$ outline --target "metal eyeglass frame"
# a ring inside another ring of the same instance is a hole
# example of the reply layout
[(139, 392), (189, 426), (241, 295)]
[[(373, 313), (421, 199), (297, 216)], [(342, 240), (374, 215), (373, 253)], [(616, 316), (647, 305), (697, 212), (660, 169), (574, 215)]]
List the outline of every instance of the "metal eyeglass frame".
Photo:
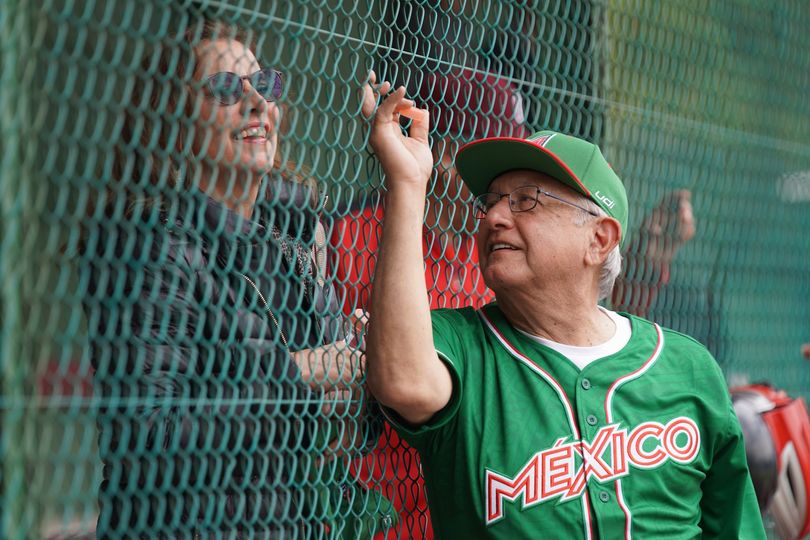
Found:
[[(504, 194), (488, 192), (475, 197), (473, 203), (474, 218), (479, 219), (483, 219), (489, 211), (483, 203), (487, 196), (495, 195), (499, 198), (490, 205), (490, 209), (502, 199), (508, 197), (509, 210), (513, 213), (518, 213), (533, 210), (537, 205), (541, 195), (551, 198), (579, 209), (595, 217), (599, 217), (599, 214), (582, 206), (550, 193), (537, 186), (529, 185), (525, 186), (521, 186), (508, 193)], [(533, 203), (530, 207), (523, 209), (516, 209), (517, 203), (512, 196), (517, 192), (527, 188), (536, 190)]]

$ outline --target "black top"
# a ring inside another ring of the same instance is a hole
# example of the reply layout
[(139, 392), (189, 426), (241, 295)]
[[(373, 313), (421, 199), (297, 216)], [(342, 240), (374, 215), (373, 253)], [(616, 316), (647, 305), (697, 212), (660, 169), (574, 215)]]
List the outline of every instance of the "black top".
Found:
[(271, 199), (256, 210), (262, 222), (246, 220), (210, 198), (190, 193), (183, 201), (132, 220), (111, 220), (87, 238), (82, 261), (87, 286), (84, 301), (99, 410), (100, 452), (104, 466), (97, 537), (171, 538), (199, 534), (263, 531), (263, 537), (289, 536), (303, 524), (300, 509), (306, 473), (302, 468), (313, 448), (321, 400), (303, 382), (289, 352), (317, 346), (341, 338), (339, 310), (331, 289), (318, 279), (310, 258), (318, 218), (306, 189), (294, 184), (278, 183)]

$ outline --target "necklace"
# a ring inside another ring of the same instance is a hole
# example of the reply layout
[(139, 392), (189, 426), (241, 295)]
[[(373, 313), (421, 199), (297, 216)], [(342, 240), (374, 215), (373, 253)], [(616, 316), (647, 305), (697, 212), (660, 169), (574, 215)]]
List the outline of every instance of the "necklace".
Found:
[(291, 353), (286, 337), (280, 325), (272, 311), (268, 303), (264, 297), (261, 292), (255, 284), (249, 277), (242, 273), (239, 274), (254, 288), (265, 307), (266, 312), (267, 312), (274, 323), (280, 334), (281, 339), (285, 347), (289, 353)]

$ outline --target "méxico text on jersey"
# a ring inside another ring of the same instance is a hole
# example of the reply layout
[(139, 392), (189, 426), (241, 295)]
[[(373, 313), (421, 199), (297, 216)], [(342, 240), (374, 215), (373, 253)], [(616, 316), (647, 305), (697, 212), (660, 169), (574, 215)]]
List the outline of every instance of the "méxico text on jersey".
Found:
[[(504, 501), (514, 502), (520, 496), (523, 509), (552, 500), (566, 501), (583, 495), (588, 480), (592, 478), (599, 482), (609, 482), (630, 474), (644, 474), (642, 470), (660, 467), (670, 460), (684, 465), (693, 461), (700, 451), (700, 436), (696, 421), (683, 416), (671, 420), (666, 425), (656, 422), (644, 422), (629, 431), (614, 424), (602, 427), (591, 441), (577, 440), (566, 442), (567, 437), (559, 438), (552, 447), (538, 452), (512, 477), (487, 469), (485, 473), (487, 526), (504, 518)], [(630, 468), (641, 469), (632, 473)]]

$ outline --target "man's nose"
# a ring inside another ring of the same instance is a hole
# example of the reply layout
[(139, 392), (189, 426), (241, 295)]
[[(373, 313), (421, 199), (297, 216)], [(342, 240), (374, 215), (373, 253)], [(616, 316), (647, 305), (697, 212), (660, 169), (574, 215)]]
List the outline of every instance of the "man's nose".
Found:
[(501, 196), (499, 200), (495, 204), (490, 207), (485, 216), (484, 220), (490, 227), (501, 226), (505, 226), (511, 223), (513, 218), (513, 214), (510, 208), (509, 197), (507, 194)]

